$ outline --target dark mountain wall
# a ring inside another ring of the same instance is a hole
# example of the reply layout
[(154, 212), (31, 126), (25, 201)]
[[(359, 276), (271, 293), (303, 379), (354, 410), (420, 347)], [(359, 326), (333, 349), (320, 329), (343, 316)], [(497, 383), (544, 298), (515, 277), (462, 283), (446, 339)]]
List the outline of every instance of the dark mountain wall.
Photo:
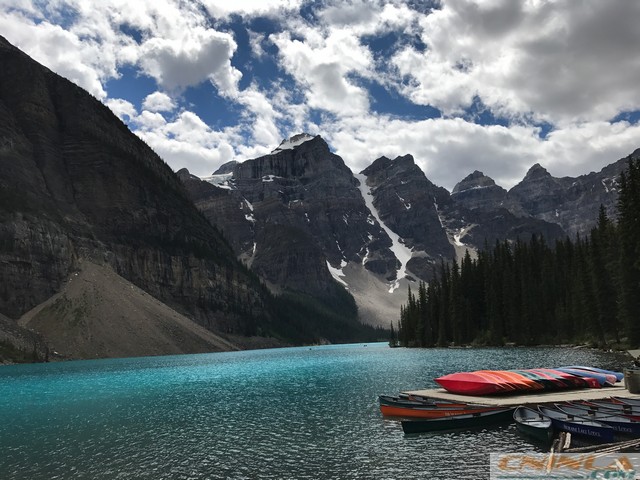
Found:
[(155, 297), (210, 329), (226, 331), (242, 331), (263, 313), (264, 294), (256, 279), (235, 259), (231, 248), (219, 232), (195, 208), (179, 180), (169, 167), (102, 104), (83, 90), (45, 68), (0, 38), (0, 200), (0, 313), (15, 319), (56, 292), (76, 267), (80, 257), (108, 264), (119, 274)]
[(243, 259), (255, 272), (272, 285), (326, 298), (333, 296), (338, 286), (329, 272), (326, 262), (338, 269), (344, 262), (362, 262), (368, 251), (366, 267), (382, 275), (394, 275), (397, 261), (389, 249), (391, 242), (388, 236), (371, 216), (357, 186), (357, 181), (340, 157), (330, 152), (328, 145), (319, 135), (292, 148), (275, 150), (272, 154), (240, 163), (233, 166), (233, 174), (222, 187), (200, 180), (183, 170), (179, 174), (194, 202), (207, 218), (226, 234), (239, 258)]

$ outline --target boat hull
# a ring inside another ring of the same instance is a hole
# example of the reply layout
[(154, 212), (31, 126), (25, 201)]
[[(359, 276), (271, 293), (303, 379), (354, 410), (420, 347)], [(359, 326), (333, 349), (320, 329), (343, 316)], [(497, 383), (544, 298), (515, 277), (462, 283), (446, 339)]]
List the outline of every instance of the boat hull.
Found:
[(551, 420), (538, 412), (527, 407), (518, 407), (514, 412), (513, 417), (516, 423), (516, 428), (523, 434), (541, 443), (548, 444), (553, 440), (554, 433)]
[(395, 417), (422, 418), (428, 419), (449, 417), (466, 414), (472, 414), (482, 412), (494, 411), (498, 407), (479, 407), (475, 406), (455, 407), (404, 407), (385, 405), (380, 405), (380, 409), (383, 416)]
[(568, 432), (577, 436), (588, 437), (593, 440), (604, 443), (610, 443), (614, 441), (614, 431), (610, 426), (585, 418), (570, 416), (558, 410), (539, 406), (539, 411), (545, 416), (550, 418), (553, 428), (562, 431)]
[(426, 420), (412, 420), (402, 421), (402, 427), (405, 434), (409, 434), (433, 432), (452, 430), (480, 428), (513, 421), (513, 408), (507, 409), (500, 409), (487, 412), (480, 412), (473, 414), (458, 415), (446, 418), (442, 418)]

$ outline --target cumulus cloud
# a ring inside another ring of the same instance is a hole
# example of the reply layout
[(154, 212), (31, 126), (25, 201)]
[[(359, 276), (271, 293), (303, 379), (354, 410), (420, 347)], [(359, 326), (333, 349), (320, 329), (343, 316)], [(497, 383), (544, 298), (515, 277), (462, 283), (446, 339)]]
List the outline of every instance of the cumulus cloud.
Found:
[[(210, 79), (221, 95), (234, 96), (238, 89), (237, 84), (243, 74), (230, 64), (237, 45), (231, 34), (218, 31), (210, 26), (210, 18), (203, 13), (200, 5), (194, 2), (142, 0), (134, 2), (122, 0), (105, 0), (98, 2), (85, 2), (81, 0), (68, 0), (46, 4), (25, 4), (17, 0), (7, 0), (0, 18), (0, 28), (10, 41), (44, 64), (82, 86), (102, 100), (107, 96), (104, 87), (107, 80), (120, 77), (119, 68), (128, 65), (134, 65), (153, 78), (166, 90), (180, 90)], [(56, 19), (67, 27), (49, 23), (49, 19)]]
[[(448, 188), (475, 169), (481, 170), (507, 188), (520, 180), (533, 163), (542, 163), (554, 176), (576, 175), (597, 169), (635, 150), (640, 133), (638, 124), (610, 121), (622, 112), (640, 110), (640, 90), (636, 85), (640, 67), (635, 50), (640, 42), (640, 2), (585, 0), (581, 2), (538, 0), (443, 0), (433, 12), (425, 3), (398, 0), (327, 0), (311, 3), (300, 0), (249, 0), (240, 2), (160, 0), (51, 1), (3, 0), (0, 4), (0, 30), (4, 36), (41, 62), (96, 95), (176, 169), (186, 166), (197, 175), (207, 175), (228, 159), (242, 160), (270, 152), (283, 138), (302, 131), (323, 135), (354, 171), (359, 171), (379, 156), (413, 155), (432, 181)], [(186, 89), (205, 83), (239, 119), (231, 126), (207, 125), (184, 100)], [(156, 85), (136, 98), (109, 98), (108, 81), (133, 72), (154, 78)], [(382, 105), (370, 85), (385, 89), (387, 107), (393, 112), (392, 97), (402, 104), (432, 105), (443, 113), (443, 118), (403, 118), (401, 111), (383, 114), (371, 110)], [(468, 107), (481, 104), (505, 125), (482, 125)], [(269, 16), (270, 29), (261, 30), (250, 19)], [(237, 28), (246, 28), (252, 55), (237, 55), (239, 48), (247, 48), (247, 38)], [(541, 139), (539, 123), (547, 122), (552, 130)], [(260, 66), (269, 65), (269, 77), (260, 78)], [(314, 14), (299, 14), (303, 5)], [(268, 58), (276, 46), (278, 58)]]
[(300, 27), (299, 32), (305, 35), (305, 41), (295, 39), (287, 32), (271, 36), (270, 39), (278, 46), (283, 67), (303, 86), (308, 105), (313, 108), (322, 109), (340, 115), (355, 115), (367, 113), (369, 107), (368, 91), (347, 77), (351, 73), (370, 76), (369, 68), (373, 63), (369, 50), (361, 45), (357, 37), (346, 32), (336, 31), (331, 33), (325, 38), (310, 27)]
[(636, 2), (602, 2), (595, 0), (580, 2), (549, 2), (545, 1), (515, 2), (504, 0), (481, 2), (477, 0), (445, 0), (441, 9), (421, 19), (422, 38), (427, 47), (423, 53), (409, 46), (394, 56), (393, 63), (402, 75), (413, 79), (399, 88), (414, 102), (436, 106), (451, 115), (458, 114), (470, 105), (476, 95), (495, 112), (510, 118), (532, 117), (537, 120), (563, 125), (575, 122), (605, 120), (614, 117), (618, 111), (640, 107), (640, 93), (634, 80), (640, 75), (640, 63), (628, 61), (637, 56), (635, 51), (640, 39), (637, 21), (640, 16), (640, 5)]
[(202, 0), (202, 3), (213, 18), (224, 18), (234, 14), (246, 16), (269, 16), (273, 17), (282, 15), (286, 13), (299, 10), (304, 0), (245, 0), (233, 2), (214, 0)]
[(26, 52), (36, 60), (75, 83), (81, 86), (98, 98), (105, 99), (107, 95), (103, 87), (103, 81), (116, 75), (114, 62), (112, 58), (102, 59), (99, 43), (91, 41), (85, 42), (74, 33), (63, 28), (45, 21), (36, 22), (16, 11), (9, 11), (0, 16), (0, 32), (10, 41), (19, 48)]
[(176, 107), (175, 103), (170, 96), (165, 93), (157, 91), (145, 97), (142, 105), (144, 109), (153, 112), (169, 112), (173, 111)]
[(208, 78), (217, 86), (220, 93), (224, 95), (233, 96), (237, 93), (237, 84), (242, 75), (239, 71), (231, 66), (230, 60), (237, 47), (231, 35), (208, 29), (196, 28), (180, 39), (153, 38), (143, 43), (140, 49), (140, 64), (144, 72), (156, 79), (159, 85), (170, 90), (180, 90), (192, 85), (196, 85)]
[(128, 101), (123, 99), (116, 98), (114, 99), (107, 99), (105, 103), (119, 119), (125, 122), (131, 121), (137, 117), (137, 111), (135, 107), (132, 103)]

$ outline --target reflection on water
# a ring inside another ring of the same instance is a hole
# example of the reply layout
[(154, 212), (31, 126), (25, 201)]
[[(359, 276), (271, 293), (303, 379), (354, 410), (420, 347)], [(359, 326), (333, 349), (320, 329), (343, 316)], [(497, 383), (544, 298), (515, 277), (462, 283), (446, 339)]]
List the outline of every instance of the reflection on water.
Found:
[(488, 455), (493, 452), (541, 451), (518, 434), (513, 425), (480, 431), (431, 434), (405, 437), (398, 422), (382, 419), (377, 406), (377, 394), (435, 387), (433, 378), (459, 370), (525, 368), (566, 364), (586, 364), (619, 370), (627, 361), (625, 357), (593, 351), (550, 348), (391, 350), (384, 344), (296, 348), (165, 357), (88, 361), (0, 367), (0, 479), (61, 479), (80, 478), (103, 479), (203, 479), (224, 478), (307, 479), (330, 478), (343, 479), (396, 478), (488, 479)]

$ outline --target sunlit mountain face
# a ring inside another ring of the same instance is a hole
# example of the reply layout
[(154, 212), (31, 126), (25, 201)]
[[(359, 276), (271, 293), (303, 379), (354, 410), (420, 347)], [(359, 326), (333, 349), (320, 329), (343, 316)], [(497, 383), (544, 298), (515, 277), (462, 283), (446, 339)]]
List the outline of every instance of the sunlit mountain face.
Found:
[(392, 158), (410, 153), (431, 181), (450, 190), (467, 172), (482, 171), (508, 190), (522, 179), (531, 165), (538, 163), (556, 177), (575, 176), (599, 170), (611, 159), (620, 158), (637, 148), (640, 94), (635, 81), (640, 75), (640, 63), (627, 61), (637, 56), (636, 47), (640, 42), (640, 5), (636, 2), (526, 2), (465, 0), (430, 2), (404, 0), (374, 1), (318, 1), (284, 0), (226, 2), (207, 0), (184, 2), (167, 0), (30, 2), (7, 0), (0, 7), (0, 31), (9, 41), (40, 62), (89, 91), (107, 105), (176, 170), (186, 166), (195, 175), (208, 176), (225, 162), (259, 157), (272, 151), (283, 139), (302, 131), (321, 136), (355, 173), (381, 156)]

